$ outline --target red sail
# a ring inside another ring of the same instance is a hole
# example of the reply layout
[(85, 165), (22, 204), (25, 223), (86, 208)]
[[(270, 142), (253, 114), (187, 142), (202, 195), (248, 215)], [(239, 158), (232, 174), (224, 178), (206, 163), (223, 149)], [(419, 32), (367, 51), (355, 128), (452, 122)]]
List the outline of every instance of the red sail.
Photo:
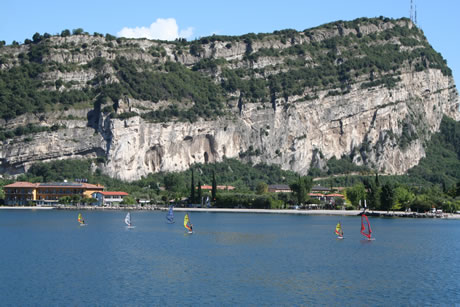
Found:
[(371, 234), (372, 232), (369, 221), (366, 215), (364, 214), (362, 214), (361, 219), (361, 234), (368, 238), (369, 239), (371, 238)]

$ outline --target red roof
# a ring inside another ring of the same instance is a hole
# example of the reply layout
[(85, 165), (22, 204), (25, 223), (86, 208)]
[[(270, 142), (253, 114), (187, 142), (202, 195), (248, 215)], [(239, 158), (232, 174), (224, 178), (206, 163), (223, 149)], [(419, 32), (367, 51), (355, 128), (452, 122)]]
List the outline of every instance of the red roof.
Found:
[(324, 197), (324, 194), (318, 193), (309, 193), (309, 196), (315, 196)]
[(203, 190), (212, 190), (212, 186), (206, 185), (202, 185), (201, 188)]
[(94, 193), (99, 193), (105, 196), (125, 196), (129, 195), (129, 194), (125, 192), (115, 191), (99, 191), (101, 192), (96, 192)]
[(3, 186), (6, 188), (34, 188), (38, 185), (37, 184), (28, 182), (17, 182), (7, 185)]

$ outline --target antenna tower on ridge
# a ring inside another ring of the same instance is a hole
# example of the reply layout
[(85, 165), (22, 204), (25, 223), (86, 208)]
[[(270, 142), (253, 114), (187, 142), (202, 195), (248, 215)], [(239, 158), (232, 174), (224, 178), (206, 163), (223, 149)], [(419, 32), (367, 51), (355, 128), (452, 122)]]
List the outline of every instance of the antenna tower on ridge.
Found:
[(414, 0), (411, 0), (410, 3), (410, 19), (416, 26), (417, 24), (417, 8), (416, 3), (414, 6)]
[(410, 19), (412, 22), (414, 18), (413, 13), (413, 0), (411, 0), (410, 3)]

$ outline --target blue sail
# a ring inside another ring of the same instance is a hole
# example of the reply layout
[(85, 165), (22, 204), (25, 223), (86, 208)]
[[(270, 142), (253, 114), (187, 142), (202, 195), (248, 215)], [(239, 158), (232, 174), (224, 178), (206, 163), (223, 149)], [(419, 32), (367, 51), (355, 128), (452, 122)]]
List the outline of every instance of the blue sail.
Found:
[(169, 223), (174, 223), (174, 217), (173, 210), (173, 206), (170, 206), (169, 209), (167, 216), (166, 214), (166, 219), (167, 219)]

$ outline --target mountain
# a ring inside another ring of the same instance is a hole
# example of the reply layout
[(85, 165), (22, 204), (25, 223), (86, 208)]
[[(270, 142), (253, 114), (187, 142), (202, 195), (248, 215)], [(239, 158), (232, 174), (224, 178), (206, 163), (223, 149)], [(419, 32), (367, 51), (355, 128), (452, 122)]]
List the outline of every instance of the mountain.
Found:
[(254, 163), (278, 164), (284, 169), (306, 174), (311, 169), (326, 169), (330, 159), (344, 159), (386, 174), (403, 174), (425, 156), (425, 144), (439, 129), (443, 115), (460, 121), (458, 94), (451, 72), (442, 56), (433, 49), (420, 29), (405, 18), (396, 20), (381, 17), (372, 19), (362, 18), (352, 21), (339, 21), (303, 31), (285, 30), (267, 34), (248, 34), (241, 36), (212, 36), (189, 42), (182, 40), (171, 42), (118, 38), (112, 36), (65, 30), (58, 36), (36, 34), (22, 45), (0, 46), (0, 139), (4, 142), (0, 151), (0, 173), (23, 174), (34, 162), (76, 158), (97, 158), (94, 165), (112, 177), (132, 181), (153, 172), (185, 170), (195, 163), (219, 162), (226, 158), (236, 158)]

